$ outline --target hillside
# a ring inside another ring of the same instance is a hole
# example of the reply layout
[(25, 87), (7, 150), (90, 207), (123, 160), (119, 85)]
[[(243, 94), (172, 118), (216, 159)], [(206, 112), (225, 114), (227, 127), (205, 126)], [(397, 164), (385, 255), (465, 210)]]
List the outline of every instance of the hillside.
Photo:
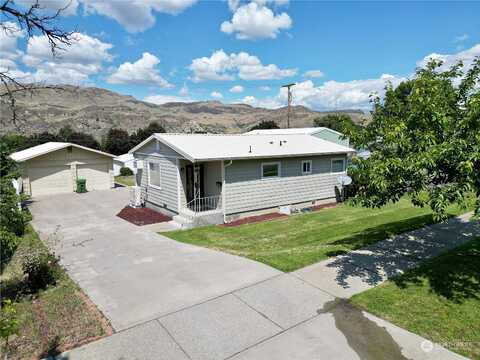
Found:
[[(69, 125), (76, 129), (93, 135), (99, 138), (112, 127), (119, 127), (131, 132), (153, 121), (161, 122), (168, 131), (190, 132), (197, 131), (236, 133), (245, 131), (255, 124), (263, 120), (274, 120), (283, 128), (286, 124), (287, 112), (285, 108), (273, 110), (253, 107), (245, 104), (226, 104), (216, 101), (185, 103), (169, 103), (157, 105), (137, 100), (131, 96), (126, 96), (102, 88), (66, 86), (38, 89), (34, 93), (16, 92), (17, 128), (11, 123), (11, 112), (7, 103), (0, 103), (1, 134), (14, 131), (29, 134), (46, 131), (55, 132), (64, 125)], [(311, 126), (314, 118), (327, 114), (329, 112), (316, 112), (302, 106), (294, 106), (291, 127), (300, 127)], [(355, 122), (360, 122), (366, 115), (358, 110), (342, 110), (352, 116)]]

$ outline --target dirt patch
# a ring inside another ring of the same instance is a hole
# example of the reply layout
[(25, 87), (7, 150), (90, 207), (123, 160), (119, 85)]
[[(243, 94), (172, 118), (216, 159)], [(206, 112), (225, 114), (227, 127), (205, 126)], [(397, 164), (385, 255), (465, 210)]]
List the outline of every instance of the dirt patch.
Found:
[(221, 225), (219, 226), (230, 227), (238, 226), (240, 225), (253, 223), (271, 220), (280, 218), (284, 218), (288, 216), (287, 215), (278, 213), (268, 213), (270, 214), (259, 215), (255, 216), (247, 217), (227, 223)]
[(120, 211), (117, 216), (138, 226), (147, 225), (157, 223), (166, 222), (172, 220), (172, 218), (163, 214), (148, 208), (133, 208), (127, 206)]

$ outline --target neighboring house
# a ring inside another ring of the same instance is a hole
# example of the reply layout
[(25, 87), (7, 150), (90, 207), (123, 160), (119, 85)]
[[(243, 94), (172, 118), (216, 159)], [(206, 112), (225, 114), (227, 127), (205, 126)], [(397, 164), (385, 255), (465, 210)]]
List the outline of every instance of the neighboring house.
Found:
[(154, 134), (130, 151), (138, 162), (137, 183), (142, 189), (142, 196), (146, 206), (174, 216), (174, 220), (186, 226), (190, 226), (227, 222), (240, 217), (266, 211), (278, 210), (278, 206), (291, 205), (310, 205), (318, 203), (335, 201), (336, 195), (335, 189), (339, 176), (345, 174), (347, 158), (354, 150), (350, 148), (306, 134), (272, 135)]
[(349, 146), (349, 142), (348, 138), (344, 138), (342, 133), (336, 131), (329, 128), (323, 127), (314, 127), (310, 128), (299, 128), (277, 129), (267, 129), (253, 130), (246, 133), (247, 134), (279, 135), (298, 134), (303, 134), (310, 135), (348, 147)]
[(116, 176), (120, 175), (120, 170), (122, 167), (126, 167), (131, 169), (134, 174), (136, 174), (136, 168), (134, 162), (134, 158), (133, 154), (131, 154), (127, 153), (116, 157), (113, 160), (113, 167), (114, 175)]
[(77, 177), (86, 179), (87, 190), (93, 190), (108, 189), (114, 187), (113, 168), (113, 161), (114, 155), (71, 143), (57, 142), (49, 142), (11, 154), (10, 158), (19, 163), (23, 192), (32, 196), (39, 196), (71, 192), (75, 191)]

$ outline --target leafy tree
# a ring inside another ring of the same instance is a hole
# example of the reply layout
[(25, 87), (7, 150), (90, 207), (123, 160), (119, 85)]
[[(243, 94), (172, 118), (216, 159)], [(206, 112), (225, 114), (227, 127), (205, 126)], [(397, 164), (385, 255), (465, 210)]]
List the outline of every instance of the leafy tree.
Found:
[(261, 122), (257, 124), (250, 128), (250, 131), (254, 130), (269, 129), (278, 129), (280, 128), (276, 122), (272, 120), (262, 120)]
[(128, 152), (132, 146), (131, 147), (130, 137), (128, 133), (123, 129), (111, 128), (108, 132), (104, 139), (103, 150), (115, 155), (120, 155)]
[(140, 143), (155, 133), (164, 133), (166, 132), (163, 126), (159, 124), (160, 123), (154, 121), (150, 123), (147, 127), (138, 129), (138, 130), (131, 135), (131, 145), (132, 147)]
[(447, 206), (453, 203), (464, 204), (473, 191), (476, 197), (476, 213), (480, 215), (480, 87), (478, 86), (480, 74), (480, 58), (476, 58), (466, 74), (462, 63), (458, 63), (447, 71), (441, 69), (442, 62), (432, 60), (424, 69), (418, 69), (413, 79), (394, 88), (387, 84), (385, 99), (373, 98), (374, 109), (372, 122), (360, 131), (347, 133), (354, 143), (371, 150), (371, 156), (367, 159), (355, 159), (355, 165), (350, 170), (357, 180), (358, 191), (353, 201), (368, 207), (380, 207), (391, 201), (396, 202), (405, 194), (411, 195), (414, 205), (421, 206), (429, 205), (433, 210), (436, 219), (445, 219)]
[(48, 142), (54, 142), (59, 140), (57, 136), (46, 131), (41, 133), (32, 135), (30, 138), (30, 143), (28, 147), (39, 145)]
[(80, 132), (75, 132), (69, 125), (62, 127), (59, 131), (57, 136), (58, 140), (66, 142), (70, 142), (79, 145), (95, 149), (100, 149), (100, 144), (92, 135)]
[(326, 127), (339, 132), (344, 133), (347, 131), (351, 131), (356, 130), (357, 126), (349, 115), (345, 114), (327, 114), (327, 115), (315, 118), (313, 121), (314, 127)]

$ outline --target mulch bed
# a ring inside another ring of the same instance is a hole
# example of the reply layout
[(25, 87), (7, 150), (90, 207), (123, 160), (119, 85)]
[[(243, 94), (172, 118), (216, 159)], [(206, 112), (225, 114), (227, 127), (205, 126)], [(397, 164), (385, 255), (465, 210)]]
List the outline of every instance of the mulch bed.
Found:
[(156, 223), (165, 222), (172, 220), (172, 218), (163, 214), (148, 208), (135, 208), (127, 206), (120, 211), (117, 216), (138, 226), (147, 225)]
[(315, 211), (323, 209), (336, 207), (338, 204), (336, 202), (332, 202), (332, 203), (323, 204), (310, 207), (311, 211)]
[(254, 223), (264, 221), (276, 219), (281, 218), (287, 217), (289, 216), (285, 214), (275, 213), (269, 213), (269, 214), (247, 217), (227, 223), (221, 225), (221, 226), (228, 227), (232, 227), (241, 225), (246, 224)]

